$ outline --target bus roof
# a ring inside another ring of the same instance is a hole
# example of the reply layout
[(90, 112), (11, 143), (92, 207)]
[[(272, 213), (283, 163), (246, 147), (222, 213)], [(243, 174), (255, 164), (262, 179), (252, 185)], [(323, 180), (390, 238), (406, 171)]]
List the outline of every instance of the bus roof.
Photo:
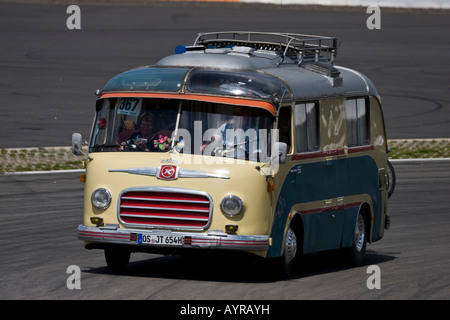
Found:
[(334, 65), (338, 43), (336, 38), (296, 34), (255, 32), (219, 32), (199, 34), (192, 46), (177, 46), (176, 54), (165, 57), (152, 66), (139, 68), (120, 74), (109, 81), (103, 91), (163, 91), (176, 92), (186, 88), (188, 93), (198, 93), (239, 96), (262, 100), (269, 100), (276, 106), (282, 101), (297, 100), (312, 100), (340, 96), (378, 95), (375, 87), (367, 77), (357, 71)]

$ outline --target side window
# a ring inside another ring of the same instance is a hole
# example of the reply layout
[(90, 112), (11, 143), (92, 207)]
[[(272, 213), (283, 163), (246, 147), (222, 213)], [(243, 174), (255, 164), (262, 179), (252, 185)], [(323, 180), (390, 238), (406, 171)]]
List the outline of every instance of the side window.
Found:
[(319, 109), (317, 103), (301, 103), (295, 105), (294, 114), (295, 133), (295, 137), (297, 152), (303, 152), (314, 151), (319, 150), (320, 146), (319, 123)]
[(290, 150), (292, 146), (291, 135), (291, 108), (289, 107), (283, 107), (280, 109), (278, 121), (279, 136), (279, 140), (280, 142), (284, 142), (288, 145), (288, 150)]
[(369, 100), (365, 98), (358, 98), (356, 99), (350, 99), (346, 100), (347, 141), (349, 147), (362, 145), (366, 145), (370, 143), (370, 126), (369, 117), (370, 115)]

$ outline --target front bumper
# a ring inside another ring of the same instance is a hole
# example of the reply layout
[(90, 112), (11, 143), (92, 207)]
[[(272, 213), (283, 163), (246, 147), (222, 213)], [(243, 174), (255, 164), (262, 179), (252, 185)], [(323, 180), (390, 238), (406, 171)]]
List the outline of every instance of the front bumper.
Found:
[[(119, 228), (118, 226), (92, 227), (81, 225), (78, 228), (78, 239), (91, 243), (140, 246), (160, 248), (171, 248), (175, 249), (180, 248), (228, 249), (230, 250), (253, 251), (261, 251), (268, 250), (269, 246), (269, 236), (265, 235), (246, 236), (244, 235), (232, 235), (219, 231), (210, 231), (206, 233), (180, 232), (174, 232), (167, 230), (140, 230)], [(159, 244), (144, 243), (140, 243), (140, 239), (146, 235), (166, 237), (171, 236), (182, 237), (182, 242), (176, 245), (163, 243)]]

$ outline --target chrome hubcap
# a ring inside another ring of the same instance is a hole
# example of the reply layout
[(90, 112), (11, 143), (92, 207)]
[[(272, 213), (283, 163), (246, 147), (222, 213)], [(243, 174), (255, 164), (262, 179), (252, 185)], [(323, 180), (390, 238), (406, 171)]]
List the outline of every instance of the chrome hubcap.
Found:
[(364, 246), (365, 232), (365, 225), (363, 216), (360, 213), (357, 218), (355, 229), (355, 236), (354, 241), (357, 252), (361, 252), (362, 251)]
[(290, 228), (289, 228), (286, 236), (285, 247), (285, 256), (286, 262), (290, 262), (291, 260), (295, 258), (297, 251), (297, 239), (294, 231)]

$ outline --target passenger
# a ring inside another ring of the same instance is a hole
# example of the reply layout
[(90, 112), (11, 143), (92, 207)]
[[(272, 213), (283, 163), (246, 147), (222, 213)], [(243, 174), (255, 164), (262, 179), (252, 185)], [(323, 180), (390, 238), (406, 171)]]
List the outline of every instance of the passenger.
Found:
[[(123, 128), (120, 132), (117, 139), (117, 145), (119, 146), (126, 145), (126, 141), (130, 139), (130, 137), (138, 131), (136, 128), (134, 121), (129, 120), (125, 120), (123, 123)], [(119, 148), (118, 150), (123, 150), (123, 148)]]

